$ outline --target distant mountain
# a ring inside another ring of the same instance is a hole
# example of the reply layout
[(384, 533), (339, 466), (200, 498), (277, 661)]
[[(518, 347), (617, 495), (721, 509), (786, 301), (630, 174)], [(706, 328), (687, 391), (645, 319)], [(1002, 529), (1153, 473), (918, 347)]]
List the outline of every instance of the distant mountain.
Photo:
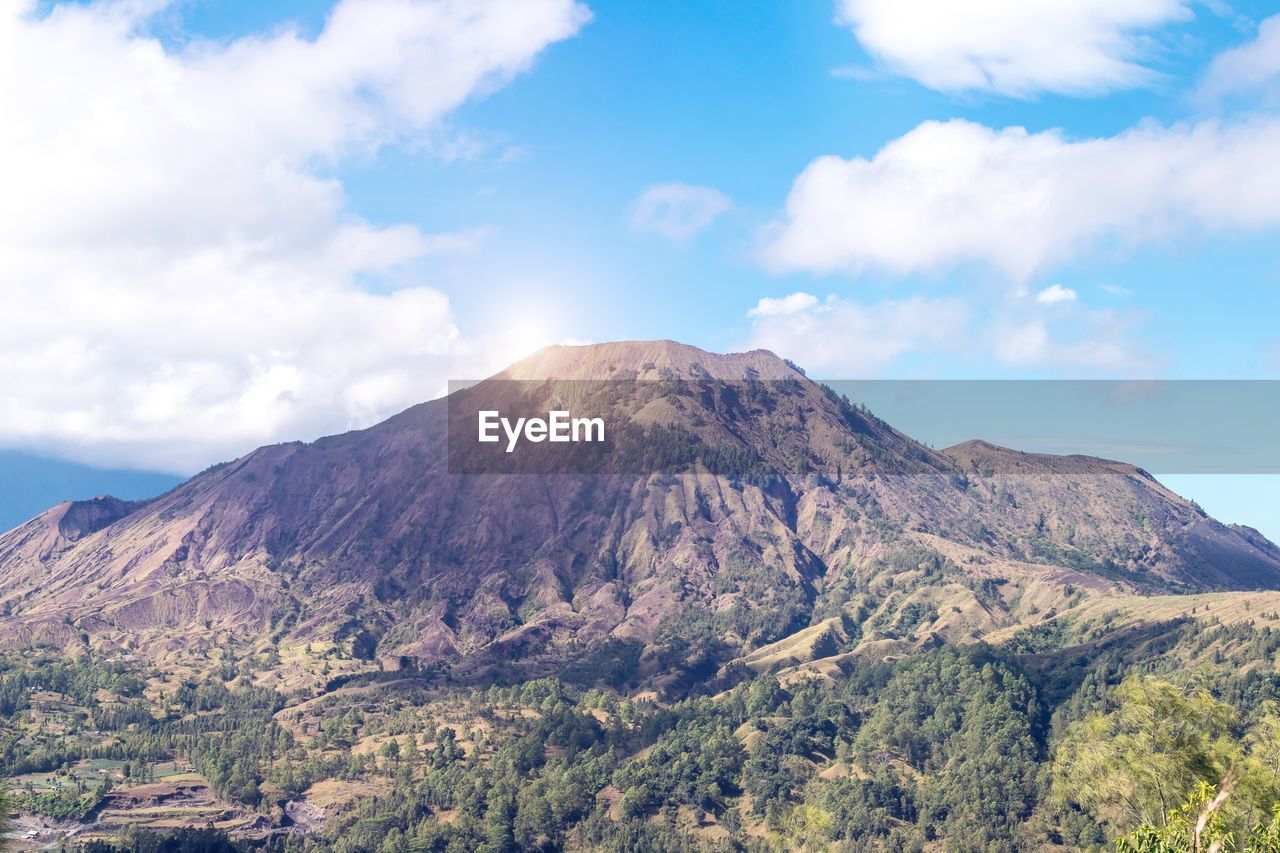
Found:
[(141, 471), (102, 469), (12, 450), (0, 450), (0, 532), (9, 530), (53, 505), (65, 500), (82, 500), (109, 494), (128, 500), (152, 498), (181, 483), (183, 478), (169, 474)]
[[(449, 399), (418, 405), (370, 429), (303, 443), (269, 446), (197, 476), (155, 500), (137, 504), (111, 499), (61, 504), (0, 538), (0, 637), (5, 643), (137, 649), (152, 657), (213, 665), (226, 645), (270, 654), (279, 679), (300, 684), (345, 670), (449, 667), (453, 677), (484, 681), (512, 667), (610, 666), (627, 658), (628, 676), (673, 689), (734, 665), (761, 669), (789, 660), (892, 653), (929, 644), (970, 641), (1046, 620), (1086, 599), (1135, 593), (1280, 588), (1280, 550), (1252, 531), (1223, 526), (1134, 467), (1098, 459), (1024, 454), (976, 441), (935, 453), (764, 350), (721, 356), (667, 341), (548, 348), (452, 399), (461, 408), (516, 381), (519, 406), (540, 412), (572, 400), (584, 411), (603, 415), (639, 467), (603, 475), (461, 474), (448, 470)], [(340, 649), (341, 664), (315, 661), (311, 649)]]

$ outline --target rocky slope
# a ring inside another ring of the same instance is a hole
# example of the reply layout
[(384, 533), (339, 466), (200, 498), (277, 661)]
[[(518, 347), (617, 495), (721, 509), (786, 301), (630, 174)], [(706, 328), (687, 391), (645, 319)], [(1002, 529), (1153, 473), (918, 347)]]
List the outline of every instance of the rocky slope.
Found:
[(569, 401), (605, 416), (618, 453), (631, 461), (609, 474), (461, 474), (449, 468), (447, 399), (419, 405), (369, 429), (312, 442), (269, 446), (201, 474), (142, 506), (105, 499), (59, 506), (0, 537), (0, 641), (130, 649), (161, 659), (213, 662), (224, 644), (274, 655), (270, 667), (321, 677), (300, 649), (336, 648), (350, 669), (450, 663), (456, 673), (474, 675), (513, 661), (563, 663), (631, 649), (649, 674), (705, 673), (738, 656), (748, 665), (769, 665), (769, 648), (795, 635), (807, 655), (980, 637), (1049, 617), (1084, 596), (1143, 591), (1280, 588), (1280, 551), (1254, 532), (1221, 525), (1135, 468), (1098, 459), (1023, 455), (976, 441), (935, 453), (806, 378), (797, 368), (765, 351), (718, 356), (668, 341), (549, 348), (454, 398), (454, 416), (487, 392), (540, 411)]

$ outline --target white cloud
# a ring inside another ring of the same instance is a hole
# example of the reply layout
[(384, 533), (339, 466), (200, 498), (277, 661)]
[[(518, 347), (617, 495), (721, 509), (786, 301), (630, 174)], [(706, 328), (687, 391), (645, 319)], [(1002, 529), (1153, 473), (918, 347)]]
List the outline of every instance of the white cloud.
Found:
[(784, 297), (776, 298), (764, 297), (759, 300), (756, 306), (747, 312), (747, 317), (759, 317), (782, 316), (793, 314), (815, 307), (818, 303), (817, 297), (803, 292), (795, 292)]
[(1067, 302), (1076, 300), (1078, 296), (1077, 292), (1074, 290), (1055, 283), (1040, 291), (1036, 296), (1036, 301), (1042, 304), (1050, 305), (1063, 302)]
[(1110, 283), (1104, 283), (1098, 286), (1105, 292), (1113, 296), (1121, 298), (1126, 298), (1132, 295), (1132, 291), (1128, 288), (1118, 285)]
[(686, 241), (709, 226), (732, 207), (731, 200), (715, 188), (674, 183), (648, 187), (632, 205), (631, 226), (636, 232), (654, 232), (678, 243)]
[[(340, 183), (325, 175), (345, 159), (428, 135), (448, 112), (522, 72), (546, 45), (574, 34), (589, 14), (569, 0), (341, 0), (314, 40), (291, 30), (215, 43), (197, 41), (171, 48), (146, 34), (159, 3), (105, 2), (57, 5), (41, 16), (34, 1), (0, 0), (0, 268), (0, 443), (39, 447), (99, 461), (188, 469), (263, 442), (360, 426), (436, 393), (459, 361), (473, 362), (477, 347), (459, 334), (444, 293), (414, 283), (414, 266), (431, 253), (468, 250), (484, 233), (425, 234), (410, 225), (372, 225), (351, 214)], [(381, 278), (376, 292), (363, 284)]]
[(752, 321), (747, 348), (767, 348), (827, 377), (854, 377), (880, 374), (900, 360), (913, 355), (973, 359), (976, 365), (987, 359), (1037, 375), (1094, 376), (1154, 376), (1162, 360), (1145, 348), (1137, 329), (1143, 317), (1135, 312), (1088, 310), (1066, 299), (1056, 311), (1046, 312), (1025, 301), (999, 301), (984, 305), (954, 297), (888, 299), (865, 303), (832, 295), (822, 301), (799, 291), (782, 298), (761, 300), (748, 314)]
[(912, 78), (927, 87), (947, 92), (988, 91), (1024, 98), (1038, 93), (1091, 94), (1149, 84), (1156, 76), (1144, 63), (1151, 57), (1152, 30), (1192, 17), (1186, 0), (971, 0), (839, 0), (838, 21), (850, 27), (866, 50), (893, 72)]
[(1148, 123), (1113, 137), (1072, 141), (1056, 130), (1032, 134), (1019, 127), (996, 130), (966, 121), (926, 122), (883, 147), (872, 159), (825, 156), (814, 160), (796, 180), (787, 199), (785, 220), (766, 228), (762, 260), (775, 270), (823, 273), (881, 268), (898, 274), (975, 262), (990, 264), (1018, 281), (1084, 251), (1164, 239), (1192, 230), (1256, 230), (1280, 226), (1280, 171), (1274, 168), (1274, 152), (1280, 149), (1280, 118), (1265, 117), (1233, 124), (1211, 122), (1165, 127)]
[[(961, 301), (949, 298), (931, 299), (916, 297), (865, 304), (832, 296), (820, 303), (808, 294), (795, 293), (781, 299), (764, 300), (748, 314), (753, 317), (749, 347), (769, 349), (802, 365), (807, 369), (828, 375), (864, 375), (877, 373), (902, 356), (912, 352), (952, 347), (968, 321), (969, 311)], [(757, 310), (766, 302), (772, 303), (765, 311)], [(784, 306), (786, 310), (772, 310)]]
[(1229, 93), (1255, 90), (1280, 76), (1280, 14), (1261, 21), (1256, 38), (1247, 44), (1225, 51), (1214, 59), (1206, 76), (1202, 92), (1211, 96), (1221, 96)]
[(1140, 318), (1135, 314), (1099, 310), (1089, 311), (1072, 309), (1072, 313), (1053, 317), (1030, 317), (1013, 312), (997, 316), (990, 324), (985, 333), (996, 359), (1013, 367), (1037, 370), (1049, 370), (1072, 376), (1109, 376), (1130, 378), (1153, 375), (1161, 365), (1161, 360), (1143, 347), (1134, 332)]

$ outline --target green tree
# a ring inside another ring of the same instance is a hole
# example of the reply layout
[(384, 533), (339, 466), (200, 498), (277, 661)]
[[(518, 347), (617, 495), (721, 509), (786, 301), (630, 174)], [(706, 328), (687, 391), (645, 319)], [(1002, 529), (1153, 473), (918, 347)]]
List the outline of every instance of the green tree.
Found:
[[(1191, 793), (1183, 804), (1169, 813), (1162, 824), (1145, 823), (1132, 833), (1115, 841), (1117, 853), (1236, 853), (1280, 853), (1280, 806), (1274, 807), (1269, 818), (1264, 818), (1246, 832), (1232, 830), (1228, 807), (1232, 792), (1231, 784), (1226, 782), (1220, 791), (1214, 786), (1202, 783)], [(1243, 844), (1238, 843), (1243, 835)]]
[(1260, 822), (1269, 817), (1274, 804), (1280, 802), (1280, 704), (1271, 701), (1264, 703), (1255, 722), (1250, 727), (1243, 740), (1245, 754), (1237, 770), (1238, 783), (1233, 796), (1240, 802), (1240, 807), (1249, 809), (1249, 819), (1254, 822)]
[(1160, 825), (1148, 822), (1127, 836), (1116, 841), (1117, 853), (1199, 853), (1203, 851), (1234, 850), (1235, 837), (1229, 830), (1221, 808), (1227, 795), (1219, 795), (1213, 785), (1201, 782), (1181, 806), (1165, 815)]
[(1189, 689), (1151, 677), (1131, 677), (1115, 689), (1115, 710), (1090, 716), (1069, 726), (1054, 756), (1052, 794), (1059, 804), (1076, 804), (1122, 830), (1145, 824), (1164, 828), (1178, 805), (1201, 784), (1217, 784), (1238, 761), (1241, 747), (1229, 736), (1236, 717), (1232, 709), (1202, 689)]

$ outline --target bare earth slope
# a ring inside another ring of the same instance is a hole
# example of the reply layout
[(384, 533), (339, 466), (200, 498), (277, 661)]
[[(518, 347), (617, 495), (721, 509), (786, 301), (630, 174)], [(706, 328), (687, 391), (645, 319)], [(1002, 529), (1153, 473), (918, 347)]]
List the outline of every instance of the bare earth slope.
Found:
[(366, 430), (315, 441), (265, 447), (202, 474), (143, 506), (106, 499), (59, 506), (0, 537), (0, 641), (129, 649), (157, 658), (208, 663), (223, 644), (276, 653), (287, 663), (303, 645), (340, 648), (353, 667), (450, 664), (463, 673), (510, 661), (564, 662), (620, 642), (640, 649), (648, 671), (698, 670), (736, 656), (759, 661), (759, 651), (796, 634), (811, 659), (846, 648), (971, 639), (1044, 618), (1087, 595), (1280, 588), (1280, 550), (1253, 531), (1221, 525), (1135, 468), (1099, 459), (1026, 455), (975, 441), (936, 453), (840, 398), (767, 351), (718, 356), (670, 341), (548, 348), (500, 373), (549, 407), (565, 390), (543, 379), (614, 380), (580, 399), (606, 407), (610, 429), (630, 435), (634, 449), (657, 460), (650, 470), (603, 476), (449, 474), (446, 463), (447, 400), (427, 402)]

